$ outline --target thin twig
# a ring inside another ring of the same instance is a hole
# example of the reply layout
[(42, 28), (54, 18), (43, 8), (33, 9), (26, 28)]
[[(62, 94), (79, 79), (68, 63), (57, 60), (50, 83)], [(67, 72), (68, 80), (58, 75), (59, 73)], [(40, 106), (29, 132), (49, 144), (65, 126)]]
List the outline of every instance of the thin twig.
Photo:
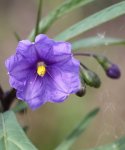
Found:
[(74, 56), (87, 56), (91, 57), (92, 56), (93, 58), (94, 54), (93, 53), (89, 53), (86, 52), (82, 53), (73, 53)]
[(39, 24), (41, 16), (42, 8), (42, 0), (39, 0), (39, 4), (38, 8), (37, 17), (35, 30), (35, 34), (34, 39), (35, 37), (39, 32)]

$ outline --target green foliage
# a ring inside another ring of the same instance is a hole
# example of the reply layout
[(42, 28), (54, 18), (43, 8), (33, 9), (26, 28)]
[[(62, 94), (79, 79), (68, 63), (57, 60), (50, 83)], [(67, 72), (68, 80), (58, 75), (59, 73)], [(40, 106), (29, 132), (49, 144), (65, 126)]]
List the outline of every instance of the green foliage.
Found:
[(18, 123), (16, 119), (15, 115), (12, 111), (8, 111), (4, 113), (0, 113), (0, 150), (37, 150), (31, 143), (26, 136), (24, 132)]
[(69, 149), (72, 145), (78, 138), (85, 130), (87, 128), (91, 121), (92, 121), (99, 111), (99, 108), (97, 108), (88, 113), (85, 117), (76, 127), (67, 137), (55, 150), (69, 150)]
[(86, 18), (72, 26), (66, 30), (55, 37), (56, 40), (68, 40), (78, 35), (95, 27), (101, 24), (111, 20), (124, 14), (125, 14), (125, 1), (118, 3), (113, 5), (98, 12)]
[(72, 46), (73, 50), (77, 50), (81, 48), (86, 48), (93, 47), (91, 48), (105, 46), (120, 45), (125, 45), (125, 40), (124, 39), (120, 39), (108, 37), (104, 38), (94, 37), (89, 37), (91, 38), (87, 38), (76, 41), (72, 43)]
[(122, 138), (110, 144), (98, 147), (99, 148), (93, 148), (88, 150), (125, 150), (125, 137)]
[[(49, 28), (57, 19), (61, 17), (65, 14), (77, 8), (85, 5), (93, 1), (96, 1), (94, 0), (66, 0), (65, 2), (60, 5), (55, 9), (51, 12), (49, 14), (47, 17), (43, 18), (39, 24), (39, 32), (37, 33), (45, 33)], [(35, 32), (35, 28), (31, 33), (29, 37), (30, 40), (33, 40), (34, 38)]]

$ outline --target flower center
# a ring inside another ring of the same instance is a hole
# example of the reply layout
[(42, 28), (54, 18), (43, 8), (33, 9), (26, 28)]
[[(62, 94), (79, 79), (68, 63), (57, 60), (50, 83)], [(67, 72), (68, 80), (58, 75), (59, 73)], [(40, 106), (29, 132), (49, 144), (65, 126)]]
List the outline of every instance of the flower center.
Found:
[(43, 77), (44, 76), (46, 72), (46, 68), (44, 63), (43, 62), (39, 62), (37, 65), (37, 73), (38, 75)]

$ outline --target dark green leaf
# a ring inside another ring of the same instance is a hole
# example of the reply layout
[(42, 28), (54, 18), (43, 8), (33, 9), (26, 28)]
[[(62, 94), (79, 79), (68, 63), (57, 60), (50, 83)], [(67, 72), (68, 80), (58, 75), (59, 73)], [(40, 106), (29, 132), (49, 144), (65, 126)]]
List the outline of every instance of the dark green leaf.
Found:
[(31, 143), (18, 123), (16, 119), (15, 114), (11, 111), (7, 111), (9, 112), (1, 113), (0, 114), (0, 150), (37, 150)]
[(111, 20), (124, 14), (125, 14), (125, 1), (118, 3), (113, 5), (98, 12), (86, 18), (74, 25), (69, 28), (55, 37), (56, 40), (68, 40), (78, 35), (95, 27), (101, 24)]
[(95, 37), (91, 37), (91, 38), (82, 39), (78, 41), (73, 42), (72, 45), (73, 49), (76, 50), (80, 49), (81, 48), (97, 47), (102, 46), (118, 45), (125, 45), (125, 40), (123, 39), (112, 38), (108, 37), (104, 38)]
[(78, 138), (85, 130), (93, 119), (97, 114), (99, 112), (99, 108), (97, 108), (88, 113), (85, 117), (76, 127), (67, 137), (55, 150), (69, 150), (69, 149), (72, 145)]

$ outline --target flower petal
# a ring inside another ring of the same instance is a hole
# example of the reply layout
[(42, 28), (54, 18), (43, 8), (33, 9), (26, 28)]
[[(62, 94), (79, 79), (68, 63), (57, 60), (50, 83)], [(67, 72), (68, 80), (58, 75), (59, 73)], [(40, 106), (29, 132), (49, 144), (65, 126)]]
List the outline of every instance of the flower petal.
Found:
[[(23, 58), (22, 57), (20, 54), (17, 54), (10, 57), (10, 58), (6, 60), (5, 64), (8, 70), (8, 72), (11, 77), (12, 78), (10, 83), (12, 83), (11, 85), (13, 88), (13, 82), (15, 82), (17, 83), (17, 81), (24, 83), (27, 77), (27, 76), (32, 69), (33, 71), (33, 67), (35, 66), (33, 66), (29, 63)], [(15, 78), (15, 81), (14, 80)]]
[(43, 60), (46, 64), (50, 64), (55, 63), (61, 61), (70, 57), (71, 53), (71, 44), (67, 42), (56, 42), (51, 39), (49, 39), (46, 35), (42, 34), (41, 34), (37, 36), (35, 42), (35, 46), (37, 50), (39, 55), (40, 55), (41, 59), (42, 62)]
[(52, 65), (53, 62), (54, 64), (57, 63), (70, 59), (72, 54), (71, 53), (71, 44), (67, 42), (55, 42), (55, 43), (52, 48), (53, 52), (50, 58), (51, 60), (50, 59)]
[(54, 78), (53, 80), (53, 76), (48, 74), (47, 72), (46, 77), (46, 83), (45, 81), (46, 85), (46, 94), (48, 97), (47, 101), (50, 102), (58, 102), (56, 103), (63, 102), (69, 95), (65, 90), (60, 87), (60, 85), (58, 85), (58, 84), (55, 80)]
[(19, 54), (30, 63), (32, 63), (32, 64), (37, 62), (38, 58), (38, 56), (37, 52), (33, 43), (32, 43), (28, 40), (23, 40), (19, 42), (17, 48), (16, 49), (16, 53)]
[(52, 94), (50, 94), (51, 96), (49, 100), (49, 101), (54, 102), (60, 102), (65, 100), (69, 94), (76, 93), (80, 88), (81, 82), (80, 84), (79, 73), (79, 62), (73, 58), (65, 62), (65, 64), (61, 65), (61, 64), (57, 66), (57, 64), (55, 65), (50, 66), (47, 68), (47, 72), (50, 77), (49, 78), (49, 87)]
[(18, 92), (17, 95), (18, 98), (26, 101), (31, 108), (34, 109), (38, 108), (39, 107), (47, 101), (48, 96), (45, 91), (46, 89), (45, 80), (43, 76), (43, 78), (37, 75), (38, 74), (33, 74), (33, 71), (28, 77), (26, 84), (22, 92)]
[(20, 91), (22, 91), (25, 84), (25, 82), (21, 82), (15, 79), (14, 77), (10, 76), (9, 78), (9, 82), (11, 86), (12, 87)]
[(48, 61), (48, 60), (52, 54), (52, 46), (54, 43), (54, 41), (53, 40), (48, 38), (46, 35), (42, 34), (41, 34), (37, 36), (35, 40), (35, 46), (40, 58), (41, 58), (41, 61)]
[(66, 54), (71, 54), (71, 44), (67, 42), (55, 42), (55, 44), (53, 46), (53, 52), (55, 56), (58, 55), (56, 56), (63, 54), (63, 55)]

